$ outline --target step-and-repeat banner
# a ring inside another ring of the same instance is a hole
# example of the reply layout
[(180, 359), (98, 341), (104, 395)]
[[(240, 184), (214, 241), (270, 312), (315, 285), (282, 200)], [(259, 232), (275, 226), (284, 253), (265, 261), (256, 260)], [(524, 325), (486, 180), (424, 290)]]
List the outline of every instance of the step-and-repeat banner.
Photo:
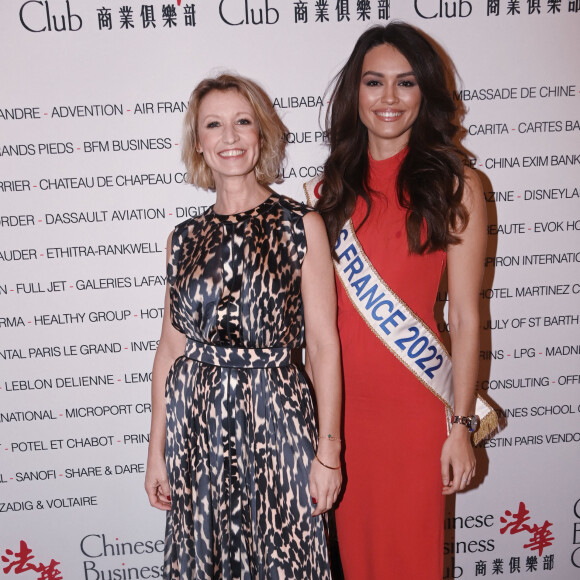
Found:
[[(580, 489), (578, 482), (580, 395), (580, 63), (580, 0), (48, 0), (3, 0), (0, 6), (0, 410), (0, 575), (5, 578), (87, 580), (160, 578), (165, 518), (148, 505), (143, 485), (150, 416), (150, 370), (160, 331), (165, 281), (165, 239), (175, 224), (203, 212), (215, 196), (184, 184), (184, 168), (180, 161), (181, 122), (191, 90), (201, 78), (226, 68), (255, 79), (266, 88), (288, 128), (289, 155), (280, 192), (304, 200), (301, 183), (318, 174), (327, 153), (320, 121), (325, 111), (325, 88), (345, 61), (358, 35), (370, 25), (400, 18), (420, 27), (436, 40), (458, 69), (454, 97), (464, 110), (464, 145), (483, 181), (488, 211), (488, 251), (483, 288), (479, 391), (501, 411), (502, 431), (478, 449), (478, 483), (448, 504), (445, 578), (492, 577), (571, 580), (580, 573)], [(440, 291), (438, 310), (445, 312), (445, 290)]]

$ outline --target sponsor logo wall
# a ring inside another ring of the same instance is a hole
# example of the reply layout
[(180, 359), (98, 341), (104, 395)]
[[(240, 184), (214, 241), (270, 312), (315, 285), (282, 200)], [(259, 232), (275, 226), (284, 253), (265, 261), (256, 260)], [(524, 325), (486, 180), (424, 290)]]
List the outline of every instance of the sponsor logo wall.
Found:
[[(11, 0), (0, 5), (2, 49), (0, 119), (0, 575), (10, 578), (90, 580), (161, 578), (164, 517), (148, 505), (143, 485), (150, 415), (149, 380), (163, 313), (165, 242), (174, 225), (207, 209), (214, 196), (184, 184), (184, 168), (180, 161), (181, 122), (192, 87), (204, 76), (226, 68), (257, 79), (267, 90), (288, 127), (288, 159), (279, 191), (303, 201), (302, 182), (320, 173), (326, 152), (320, 120), (325, 113), (325, 88), (345, 60), (358, 35), (370, 25), (400, 18), (420, 27), (438, 41), (459, 72), (453, 97), (464, 110), (465, 148), (483, 181), (488, 210), (488, 251), (481, 295), (482, 321), (479, 390), (501, 412), (502, 432), (478, 448), (479, 482), (448, 505), (445, 578), (494, 577), (572, 579), (580, 572), (580, 499), (575, 468), (580, 444), (580, 67), (577, 62), (580, 7), (579, 0), (399, 0), (339, 1), (297, 0), (143, 1)], [(445, 312), (445, 289), (440, 290), (438, 310)]]

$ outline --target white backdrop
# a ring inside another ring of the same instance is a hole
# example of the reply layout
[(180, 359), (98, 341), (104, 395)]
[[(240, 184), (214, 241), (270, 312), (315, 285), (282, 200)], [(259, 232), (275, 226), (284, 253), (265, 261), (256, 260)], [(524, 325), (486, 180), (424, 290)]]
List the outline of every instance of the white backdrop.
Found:
[(319, 122), (325, 87), (346, 59), (358, 35), (371, 24), (398, 18), (417, 25), (435, 38), (459, 71), (456, 96), (465, 106), (466, 145), (484, 182), (489, 212), (489, 245), (482, 299), (481, 391), (503, 412), (503, 431), (478, 450), (480, 482), (448, 505), (445, 578), (503, 577), (572, 580), (580, 572), (579, 395), (580, 193), (580, 81), (579, 48), (580, 2), (576, 0), (338, 0), (248, 0), (182, 1), (3, 0), (0, 6), (0, 199), (0, 576), (76, 580), (160, 578), (164, 516), (149, 507), (142, 487), (150, 417), (149, 375), (160, 329), (165, 278), (164, 245), (172, 226), (212, 205), (214, 195), (183, 185), (184, 168), (179, 159), (182, 115), (192, 88), (203, 77), (225, 68), (256, 79), (268, 90), (290, 131), (285, 181), (277, 190), (303, 201), (302, 182), (318, 173), (326, 154)]

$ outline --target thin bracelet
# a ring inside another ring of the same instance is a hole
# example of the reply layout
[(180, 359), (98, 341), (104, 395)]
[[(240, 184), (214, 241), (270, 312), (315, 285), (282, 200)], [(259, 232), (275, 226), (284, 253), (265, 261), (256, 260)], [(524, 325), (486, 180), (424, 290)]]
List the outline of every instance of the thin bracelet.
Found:
[(337, 470), (341, 468), (341, 465), (334, 467), (327, 465), (321, 461), (317, 454), (315, 454), (315, 459), (324, 467), (328, 469), (335, 470)]
[(330, 435), (332, 434), (328, 434), (325, 438), (325, 436), (319, 436), (318, 438), (319, 440), (323, 440), (336, 441), (341, 442), (341, 441), (340, 437), (335, 437)]

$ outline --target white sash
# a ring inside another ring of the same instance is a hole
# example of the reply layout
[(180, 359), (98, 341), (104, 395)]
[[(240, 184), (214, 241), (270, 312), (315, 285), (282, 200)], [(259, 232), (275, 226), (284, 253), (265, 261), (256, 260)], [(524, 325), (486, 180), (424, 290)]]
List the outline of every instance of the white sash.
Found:
[[(351, 220), (348, 220), (340, 231), (335, 247), (338, 260), (334, 264), (337, 275), (354, 307), (375, 335), (401, 363), (402, 363), (445, 405), (448, 433), (451, 427), (454, 405), (454, 398), (451, 357), (437, 336), (382, 279), (367, 257), (355, 233)], [(497, 417), (494, 410), (478, 395), (475, 413), (480, 418), (480, 427), (473, 436), (474, 445), (491, 433), (497, 426)], [(319, 178), (306, 183), (304, 187), (309, 205), (311, 205), (321, 183)]]

